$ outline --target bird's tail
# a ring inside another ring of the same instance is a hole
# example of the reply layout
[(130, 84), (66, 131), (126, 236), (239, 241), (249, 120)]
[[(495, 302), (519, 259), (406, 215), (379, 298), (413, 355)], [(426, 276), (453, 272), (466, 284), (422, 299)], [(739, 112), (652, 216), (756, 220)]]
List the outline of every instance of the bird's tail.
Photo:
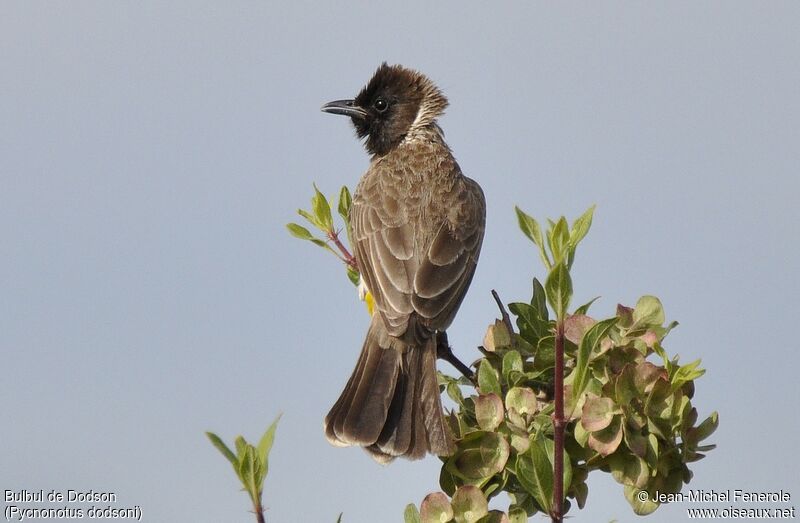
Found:
[(435, 366), (436, 354), (436, 341), (434, 336), (420, 346), (407, 345), (388, 335), (380, 314), (374, 314), (358, 362), (341, 395), (325, 418), (324, 427), (327, 439), (333, 444), (339, 446), (359, 445), (364, 447), (377, 462), (385, 463), (400, 455), (412, 460), (421, 458), (428, 452), (438, 455), (450, 455), (454, 449), (452, 439), (443, 416)]

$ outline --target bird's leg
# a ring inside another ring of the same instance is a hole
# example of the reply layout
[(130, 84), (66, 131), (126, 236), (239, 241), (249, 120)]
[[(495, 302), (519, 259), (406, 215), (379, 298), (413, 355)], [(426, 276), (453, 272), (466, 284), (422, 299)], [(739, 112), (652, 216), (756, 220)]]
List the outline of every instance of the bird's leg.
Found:
[(471, 369), (457, 358), (450, 347), (446, 332), (442, 331), (436, 332), (437, 352), (437, 358), (446, 361), (452, 365), (464, 376), (469, 380), (474, 382), (474, 374)]

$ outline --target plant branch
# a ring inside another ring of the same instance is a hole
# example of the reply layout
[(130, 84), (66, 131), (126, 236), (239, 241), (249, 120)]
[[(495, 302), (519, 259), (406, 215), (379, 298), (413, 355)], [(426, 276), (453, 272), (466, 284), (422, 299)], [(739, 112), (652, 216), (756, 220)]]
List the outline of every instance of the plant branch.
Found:
[(453, 352), (448, 340), (446, 332), (441, 331), (436, 333), (437, 351), (437, 358), (446, 361), (455, 367), (461, 374), (474, 383), (475, 383), (474, 374), (471, 369), (457, 358)]
[(553, 418), (554, 430), (554, 477), (553, 506), (551, 517), (552, 523), (561, 523), (563, 519), (563, 507), (564, 495), (563, 472), (565, 427), (566, 421), (564, 417), (564, 386), (563, 382), (564, 374), (564, 318), (558, 318), (556, 324), (555, 350), (554, 391), (555, 401)]
[(339, 239), (339, 235), (340, 231), (335, 231), (331, 230), (327, 232), (327, 237), (331, 240), (341, 253), (344, 259), (345, 263), (354, 269), (358, 271), (358, 266), (355, 258), (343, 244)]
[(263, 513), (263, 509), (259, 498), (254, 499), (254, 510), (256, 517), (257, 523), (265, 523), (265, 518)]
[(496, 290), (492, 289), (491, 293), (501, 313), (502, 319), (504, 323), (510, 334), (514, 333), (513, 325), (511, 321), (510, 317), (505, 307)]

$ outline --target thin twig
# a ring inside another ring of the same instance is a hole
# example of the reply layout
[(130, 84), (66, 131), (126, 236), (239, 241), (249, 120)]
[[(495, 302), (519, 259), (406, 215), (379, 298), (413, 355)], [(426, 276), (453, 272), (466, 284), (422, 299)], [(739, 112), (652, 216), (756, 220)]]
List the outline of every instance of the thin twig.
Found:
[(502, 316), (502, 319), (509, 332), (509, 334), (513, 334), (514, 332), (513, 326), (509, 315), (504, 305), (497, 292), (493, 289), (491, 293), (499, 308)]
[(256, 516), (257, 523), (265, 523), (265, 518), (263, 512), (263, 510), (260, 499), (257, 499), (254, 503), (254, 512)]
[(342, 243), (339, 239), (339, 233), (342, 231), (335, 231), (331, 230), (327, 232), (327, 236), (334, 244), (339, 250), (344, 258), (345, 263), (354, 269), (359, 271), (357, 264), (356, 259)]
[(455, 367), (461, 374), (474, 383), (474, 374), (471, 369), (457, 358), (453, 352), (448, 340), (446, 332), (437, 332), (436, 336), (437, 346), (437, 358), (446, 361)]

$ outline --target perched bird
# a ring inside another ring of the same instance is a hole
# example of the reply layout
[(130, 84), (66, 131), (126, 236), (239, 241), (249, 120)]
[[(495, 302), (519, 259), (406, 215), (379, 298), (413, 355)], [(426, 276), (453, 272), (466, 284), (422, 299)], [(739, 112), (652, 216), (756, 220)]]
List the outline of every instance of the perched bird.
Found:
[(418, 71), (383, 63), (354, 100), (338, 100), (323, 105), (324, 112), (349, 116), (372, 159), (356, 189), (350, 213), (351, 237), (362, 282), (374, 297), (375, 309), (357, 365), (337, 402), (326, 416), (324, 426), (327, 439), (336, 446), (363, 445), (376, 461), (385, 463), (398, 456), (417, 460), (426, 454), (449, 455), (455, 448), (443, 415), (436, 373), (437, 337), (451, 324), (473, 277), (485, 230), (485, 199), (479, 184), (463, 175), (436, 121), (449, 103), (432, 81)]

